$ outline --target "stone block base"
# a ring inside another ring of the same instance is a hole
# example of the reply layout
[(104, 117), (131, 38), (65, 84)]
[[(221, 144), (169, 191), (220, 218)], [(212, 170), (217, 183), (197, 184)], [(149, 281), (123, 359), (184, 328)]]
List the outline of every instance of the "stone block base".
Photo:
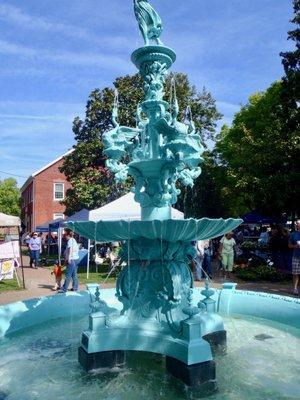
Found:
[(169, 373), (186, 384), (187, 386), (194, 387), (205, 386), (206, 389), (212, 390), (216, 390), (216, 383), (215, 362), (211, 360), (198, 364), (188, 365), (180, 361), (173, 358), (166, 356), (166, 368)]
[(125, 364), (125, 351), (110, 351), (95, 353), (88, 354), (83, 347), (78, 347), (78, 361), (86, 371), (91, 371), (89, 370), (100, 368), (112, 368), (117, 366), (121, 366)]

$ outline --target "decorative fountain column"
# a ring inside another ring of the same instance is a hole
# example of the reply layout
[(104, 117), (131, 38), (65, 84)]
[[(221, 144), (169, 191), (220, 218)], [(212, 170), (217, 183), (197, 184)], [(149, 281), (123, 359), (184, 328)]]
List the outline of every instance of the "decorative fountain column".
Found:
[(209, 239), (220, 235), (240, 225), (241, 220), (208, 220), (171, 220), (171, 206), (176, 203), (180, 191), (176, 186), (176, 182), (191, 186), (201, 172), (199, 165), (203, 160), (201, 156), (204, 150), (189, 112), (187, 125), (177, 120), (179, 110), (174, 81), (170, 101), (164, 100), (164, 86), (166, 75), (176, 58), (174, 51), (162, 45), (160, 38), (162, 24), (159, 16), (147, 1), (134, 0), (135, 15), (146, 44), (132, 53), (132, 60), (142, 76), (145, 96), (137, 111), (137, 128), (120, 126), (118, 122), (118, 101), (116, 95), (112, 113), (113, 129), (104, 135), (105, 152), (108, 157), (107, 166), (115, 175), (117, 181), (124, 181), (129, 174), (135, 181), (135, 199), (141, 206), (141, 221), (114, 221), (95, 224), (94, 234), (90, 234), (83, 223), (76, 223), (71, 227), (80, 233), (98, 241), (125, 240), (121, 256), (126, 263), (117, 280), (116, 294), (123, 307), (122, 313), (118, 313), (100, 300), (98, 290), (93, 299), (88, 330), (83, 333), (81, 346), (79, 350), (79, 361), (86, 369), (118, 365), (124, 361), (124, 350), (131, 350), (153, 352), (166, 355), (166, 367), (175, 376), (191, 386), (215, 381), (215, 369), (211, 350), (210, 341), (218, 344), (227, 340), (222, 320), (215, 312), (213, 293), (208, 284), (203, 292), (205, 300), (199, 302), (197, 307), (192, 305), (193, 278), (189, 265), (191, 258), (195, 257), (195, 249), (191, 244), (192, 240)]

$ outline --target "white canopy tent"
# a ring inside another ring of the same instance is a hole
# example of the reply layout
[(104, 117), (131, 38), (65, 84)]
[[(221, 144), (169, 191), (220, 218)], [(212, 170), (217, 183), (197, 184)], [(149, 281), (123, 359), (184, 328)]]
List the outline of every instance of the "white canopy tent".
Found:
[[(58, 231), (59, 263), (61, 258), (62, 233), (63, 229), (67, 224), (69, 222), (91, 221), (96, 222), (102, 220), (130, 220), (132, 221), (141, 219), (141, 211), (140, 204), (135, 201), (133, 192), (129, 192), (129, 193), (99, 208), (92, 210), (83, 209), (64, 220), (61, 219), (48, 222), (38, 227), (42, 231), (50, 227)], [(172, 219), (184, 219), (184, 214), (172, 207), (171, 212)], [(87, 270), (87, 279), (89, 275), (90, 251), (90, 240), (88, 240)]]
[(9, 215), (2, 213), (0, 213), (0, 226), (5, 227), (15, 227), (13, 226), (20, 227), (21, 225), (21, 221), (19, 217)]
[[(136, 202), (134, 198), (134, 194), (131, 192), (100, 208), (90, 211), (90, 221), (109, 220), (116, 220), (120, 219), (133, 220), (140, 220), (141, 213), (141, 209), (140, 204)], [(172, 207), (172, 219), (183, 219), (184, 217), (183, 213), (179, 211)]]
[[(0, 213), (0, 227), (7, 228), (11, 228), (16, 227), (18, 232), (18, 240), (19, 252), (19, 256), (21, 263), (22, 278), (23, 284), (23, 289), (25, 289), (25, 284), (24, 271), (23, 266), (24, 268), (23, 261), (22, 252), (20, 236), (21, 221), (19, 217), (15, 216), (8, 215), (3, 213)], [(19, 285), (19, 282), (17, 272), (15, 272), (18, 283)], [(13, 244), (12, 242), (12, 246), (13, 248)]]
[[(92, 210), (82, 209), (82, 210), (67, 218), (66, 222), (94, 221), (95, 222), (102, 220), (120, 220), (118, 219), (127, 220), (140, 220), (141, 216), (141, 211), (140, 204), (135, 201), (133, 192), (129, 192), (129, 193), (112, 202), (105, 205), (99, 208)], [(171, 212), (172, 219), (184, 219), (184, 214), (172, 207)], [(90, 251), (90, 240), (88, 240), (87, 270), (87, 279), (89, 275)]]

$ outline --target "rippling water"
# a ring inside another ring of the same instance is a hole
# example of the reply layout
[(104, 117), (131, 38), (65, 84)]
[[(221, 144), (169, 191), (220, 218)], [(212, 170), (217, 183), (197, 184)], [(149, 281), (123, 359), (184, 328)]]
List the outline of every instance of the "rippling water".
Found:
[(271, 324), (255, 319), (226, 318), (224, 322), (228, 335), (228, 345), (226, 354), (216, 356), (218, 391), (209, 396), (200, 390), (191, 390), (165, 373), (164, 358), (155, 354), (132, 353), (128, 354), (126, 367), (119, 369), (94, 371), (90, 373), (84, 372), (77, 360), (77, 349), (80, 343), (81, 333), (87, 326), (87, 315), (78, 319), (58, 320), (32, 328), (0, 341), (0, 400), (110, 400), (160, 399), (167, 400), (194, 399), (225, 400), (292, 400), (300, 398), (300, 335), (299, 330), (288, 328), (282, 325)]

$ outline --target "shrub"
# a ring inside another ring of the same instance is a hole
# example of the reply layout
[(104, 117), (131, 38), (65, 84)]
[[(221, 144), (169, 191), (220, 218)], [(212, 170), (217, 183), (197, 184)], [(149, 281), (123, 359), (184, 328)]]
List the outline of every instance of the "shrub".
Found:
[(267, 281), (276, 282), (287, 281), (291, 280), (291, 275), (287, 273), (277, 271), (273, 268), (268, 266), (260, 265), (260, 266), (248, 268), (241, 268), (239, 267), (234, 270), (234, 274), (239, 278), (246, 281)]

